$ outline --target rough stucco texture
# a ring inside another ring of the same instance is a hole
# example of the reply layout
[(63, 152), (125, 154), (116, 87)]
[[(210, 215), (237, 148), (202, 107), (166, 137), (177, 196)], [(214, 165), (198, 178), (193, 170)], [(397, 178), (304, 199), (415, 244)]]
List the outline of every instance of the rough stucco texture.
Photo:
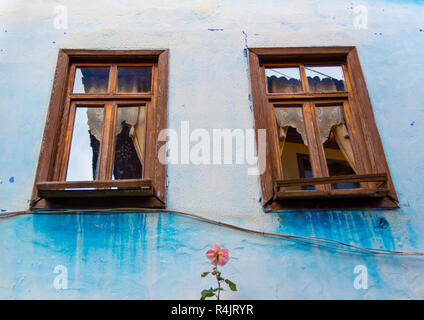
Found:
[[(78, 1), (1, 1), (0, 6), (0, 108), (2, 112), (0, 131), (0, 209), (3, 213), (27, 209), (37, 162), (57, 56), (58, 48), (125, 49), (170, 48), (169, 127), (179, 131), (181, 121), (189, 121), (190, 129), (237, 128), (253, 128), (247, 60), (244, 49), (250, 47), (357, 45), (377, 123), (400, 202), (400, 209), (388, 211), (297, 211), (268, 215), (262, 212), (258, 177), (247, 175), (247, 165), (168, 165), (167, 203), (170, 209), (186, 211), (257, 230), (329, 238), (368, 247), (412, 251), (424, 251), (423, 186), (422, 181), (424, 150), (424, 98), (422, 91), (424, 68), (422, 53), (424, 49), (424, 6), (421, 1), (194, 1)], [(200, 290), (211, 285), (208, 279), (200, 279), (200, 273), (210, 268), (203, 253), (216, 241), (229, 248), (232, 259), (224, 268), (225, 275), (237, 283), (240, 291), (225, 296), (239, 299), (332, 298), (362, 299), (367, 298), (424, 298), (424, 267), (422, 259), (347, 254), (240, 232), (174, 214), (141, 212), (128, 214), (40, 214), (0, 218), (0, 298), (121, 298), (198, 299)], [(356, 290), (353, 286), (355, 265), (365, 265), (368, 270), (368, 290)], [(53, 287), (55, 265), (65, 265), (68, 270), (68, 290), (58, 290)], [(65, 4), (68, 12), (68, 29), (54, 29), (54, 7)], [(364, 4), (368, 11), (368, 29), (354, 29), (355, 8)]]

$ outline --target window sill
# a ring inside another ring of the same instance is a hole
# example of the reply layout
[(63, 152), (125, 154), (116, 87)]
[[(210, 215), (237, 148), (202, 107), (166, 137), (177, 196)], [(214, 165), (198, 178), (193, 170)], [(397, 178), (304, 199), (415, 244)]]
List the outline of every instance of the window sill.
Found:
[[(355, 175), (297, 179), (283, 180), (279, 180), (275, 182), (273, 201), (264, 206), (269, 211), (274, 211), (290, 209), (363, 209), (378, 208), (391, 209), (399, 207), (396, 201), (389, 197), (389, 190), (387, 187), (387, 174), (377, 174)], [(287, 190), (287, 187), (313, 185), (330, 185), (338, 183), (361, 183), (361, 187), (352, 189), (306, 190)]]
[[(326, 198), (342, 198), (351, 197), (355, 198), (362, 197), (384, 197), (388, 195), (389, 191), (387, 187), (387, 174), (381, 174), (351, 175), (313, 178), (306, 178), (298, 179), (280, 180), (275, 183), (275, 194), (274, 199), (303, 199)], [(372, 186), (362, 187), (358, 188), (348, 189), (312, 190), (287, 190), (286, 187), (299, 187), (313, 185), (327, 185), (336, 184), (339, 183), (376, 183)]]
[(32, 209), (53, 208), (80, 209), (97, 208), (95, 209), (110, 208), (164, 208), (166, 205), (155, 196), (151, 179), (128, 179), (130, 180), (86, 181), (58, 181), (40, 182), (36, 184), (38, 192), (39, 199), (33, 202)]
[[(79, 197), (77, 198), (86, 197), (102, 197), (139, 196), (149, 196), (153, 195), (152, 183), (151, 179), (127, 179), (129, 180), (85, 181), (65, 181), (43, 182), (37, 183), (38, 195), (43, 198), (66, 198)], [(116, 189), (110, 189), (112, 188), (118, 188)]]
[(275, 200), (292, 199), (319, 199), (342, 198), (350, 198), (373, 197), (384, 197), (388, 195), (389, 191), (387, 188), (356, 188), (354, 189), (338, 189), (325, 191), (317, 190), (289, 190), (277, 193), (275, 196)]

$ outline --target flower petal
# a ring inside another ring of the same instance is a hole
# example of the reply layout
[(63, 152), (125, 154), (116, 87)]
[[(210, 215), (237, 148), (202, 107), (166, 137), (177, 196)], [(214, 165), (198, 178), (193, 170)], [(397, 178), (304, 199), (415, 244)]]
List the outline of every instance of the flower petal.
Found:
[(219, 253), (218, 265), (222, 266), (226, 264), (230, 259), (229, 254), (229, 250), (225, 248), (224, 248), (220, 250)]
[(215, 257), (215, 253), (217, 253), (213, 250), (208, 250), (206, 253), (206, 257), (209, 259), (213, 259)]
[(216, 242), (212, 244), (212, 249), (215, 251), (219, 251), (221, 248), (219, 243)]
[(224, 248), (220, 250), (220, 255), (222, 255), (228, 257), (229, 255), (229, 250), (226, 248)]
[(220, 256), (218, 261), (218, 265), (223, 266), (231, 259), (227, 256), (228, 257), (223, 256)]
[(217, 252), (213, 250), (208, 250), (206, 253), (206, 257), (209, 259), (212, 264), (216, 266), (217, 262)]

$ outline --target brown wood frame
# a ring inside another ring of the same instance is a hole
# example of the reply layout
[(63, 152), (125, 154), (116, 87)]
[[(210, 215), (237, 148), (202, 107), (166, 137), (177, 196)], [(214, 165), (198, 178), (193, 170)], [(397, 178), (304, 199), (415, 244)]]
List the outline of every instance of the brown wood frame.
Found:
[[(93, 208), (166, 208), (166, 165), (159, 162), (158, 153), (165, 141), (157, 141), (158, 133), (167, 126), (168, 70), (169, 50), (98, 50), (60, 49), (59, 53), (46, 122), (35, 179), (30, 209), (56, 208), (76, 209)], [(99, 163), (97, 181), (65, 181), (70, 143), (72, 135), (74, 113), (77, 105), (102, 105), (105, 109), (104, 121), (103, 134)], [(113, 166), (114, 132), (115, 125), (110, 122), (116, 119), (117, 105), (142, 105), (146, 107), (146, 139), (145, 162), (143, 166), (143, 179), (119, 180), (109, 180)], [(72, 94), (75, 71), (77, 66), (101, 66), (104, 65), (110, 67), (108, 92), (103, 94)], [(151, 93), (115, 93), (117, 66), (152, 66), (152, 76)], [(89, 191), (85, 188), (95, 188)]]
[[(398, 208), (398, 201), (374, 117), (372, 107), (359, 61), (358, 53), (355, 47), (301, 47), (297, 48), (249, 48), (249, 62), (253, 108), (257, 140), (259, 128), (267, 131), (266, 159), (265, 170), (261, 177), (262, 203), (266, 211), (290, 209), (338, 208), (354, 209), (359, 208)], [(350, 189), (331, 190), (330, 185), (341, 177), (329, 177), (322, 145), (319, 141), (316, 122), (315, 105), (342, 104), (349, 133), (353, 141), (352, 146), (359, 175), (342, 176), (344, 182), (360, 182), (360, 188)], [(314, 178), (300, 181), (283, 180), (279, 154), (278, 131), (273, 107), (279, 105), (295, 105), (302, 106), (311, 160)], [(347, 91), (320, 93), (309, 93), (303, 65), (340, 65), (343, 69)], [(266, 87), (265, 66), (299, 66), (304, 92), (298, 93), (268, 93)], [(288, 183), (292, 185), (316, 185), (314, 190), (284, 190)]]

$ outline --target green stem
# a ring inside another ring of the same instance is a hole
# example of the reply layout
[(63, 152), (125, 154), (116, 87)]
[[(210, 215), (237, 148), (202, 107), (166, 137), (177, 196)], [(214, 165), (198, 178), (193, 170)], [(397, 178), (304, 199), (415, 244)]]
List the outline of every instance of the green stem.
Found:
[(218, 272), (217, 265), (214, 269), (216, 273), (216, 277), (218, 285), (218, 291), (217, 300), (220, 300), (220, 290), (221, 292), (220, 287), (220, 281), (218, 279)]

